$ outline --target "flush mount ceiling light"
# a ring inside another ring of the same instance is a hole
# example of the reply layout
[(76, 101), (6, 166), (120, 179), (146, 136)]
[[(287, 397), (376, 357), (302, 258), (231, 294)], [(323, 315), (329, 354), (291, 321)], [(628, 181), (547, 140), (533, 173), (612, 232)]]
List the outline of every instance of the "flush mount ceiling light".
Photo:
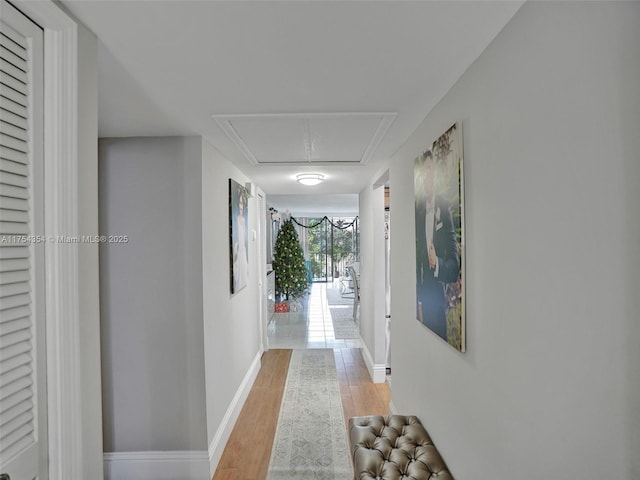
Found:
[(304, 173), (296, 175), (296, 178), (298, 182), (304, 185), (311, 186), (316, 185), (324, 181), (324, 175), (317, 173)]

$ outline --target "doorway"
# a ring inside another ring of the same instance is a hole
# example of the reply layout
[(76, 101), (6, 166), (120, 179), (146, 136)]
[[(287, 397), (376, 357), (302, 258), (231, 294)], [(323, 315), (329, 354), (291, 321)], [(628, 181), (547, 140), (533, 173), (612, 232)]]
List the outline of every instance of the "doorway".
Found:
[(359, 261), (359, 217), (326, 217), (320, 218), (309, 218), (304, 221), (307, 232), (306, 236), (311, 282), (331, 282), (338, 278), (348, 276), (347, 268)]
[(390, 281), (390, 274), (391, 266), (390, 257), (391, 231), (390, 227), (391, 219), (390, 172), (386, 171), (373, 185), (374, 199), (373, 205), (374, 231), (374, 256), (373, 261), (376, 266), (375, 290), (381, 298), (384, 294), (384, 299), (375, 303), (374, 312), (374, 321), (376, 334), (379, 339), (377, 354), (380, 370), (378, 370), (377, 377), (379, 382), (390, 382), (391, 364), (391, 303), (392, 287)]
[(391, 373), (391, 353), (390, 349), (391, 343), (391, 292), (390, 271), (391, 267), (390, 260), (391, 247), (390, 228), (391, 217), (390, 210), (390, 194), (389, 185), (384, 186), (384, 227), (385, 249), (385, 359), (386, 374), (389, 376)]

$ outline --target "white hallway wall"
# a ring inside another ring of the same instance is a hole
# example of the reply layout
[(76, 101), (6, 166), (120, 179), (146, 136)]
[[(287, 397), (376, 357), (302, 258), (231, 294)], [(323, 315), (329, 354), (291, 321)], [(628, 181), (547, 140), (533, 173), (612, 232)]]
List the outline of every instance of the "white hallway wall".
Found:
[[(249, 285), (235, 295), (230, 295), (228, 183), (230, 177), (242, 184), (250, 181), (200, 137), (106, 138), (100, 141), (100, 234), (129, 235), (127, 244), (101, 244), (102, 355), (105, 452), (109, 452), (107, 474), (114, 478), (120, 474), (133, 478), (150, 478), (152, 472), (165, 478), (178, 474), (190, 478), (199, 478), (195, 472), (214, 469), (246, 394), (260, 366), (258, 259), (257, 243), (249, 238)], [(249, 199), (249, 235), (257, 226), (256, 200)], [(171, 472), (165, 471), (169, 456), (153, 453), (171, 451)], [(142, 461), (147, 468), (146, 473), (137, 467)]]
[[(640, 479), (640, 364), (638, 324), (640, 269), (638, 204), (640, 105), (640, 3), (617, 2), (528, 2), (436, 107), (390, 162), (391, 222), (393, 401), (400, 412), (420, 415), (457, 479), (476, 479), (485, 472), (498, 479), (535, 479), (546, 473), (557, 479), (595, 478)], [(415, 253), (413, 201), (413, 158), (457, 119), (463, 122), (466, 191), (467, 353), (459, 354), (415, 320)]]
[(202, 310), (193, 307), (202, 301), (201, 271), (191, 266), (192, 257), (200, 258), (199, 192), (192, 198), (189, 179), (201, 156), (200, 138), (156, 138), (101, 139), (99, 146), (100, 230), (101, 235), (127, 235), (128, 243), (101, 243), (100, 252), (104, 446), (106, 452), (173, 451), (183, 450), (194, 451), (206, 449), (206, 436)]
[(262, 351), (259, 328), (259, 294), (258, 264), (259, 258), (257, 244), (252, 238), (251, 231), (258, 229), (258, 215), (256, 198), (250, 198), (248, 203), (249, 215), (249, 272), (248, 285), (233, 296), (230, 292), (229, 250), (229, 177), (243, 185), (250, 180), (220, 154), (206, 141), (202, 141), (202, 242), (203, 246), (202, 265), (203, 309), (205, 348), (205, 365), (207, 408), (207, 440), (212, 471), (219, 460), (227, 438), (260, 366), (260, 355)]

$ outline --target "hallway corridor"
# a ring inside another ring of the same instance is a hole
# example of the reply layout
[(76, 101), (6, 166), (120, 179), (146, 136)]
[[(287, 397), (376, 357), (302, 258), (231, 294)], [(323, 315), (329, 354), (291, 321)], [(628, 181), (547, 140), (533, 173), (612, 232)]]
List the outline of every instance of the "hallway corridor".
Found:
[[(263, 353), (261, 369), (235, 425), (212, 480), (265, 480), (266, 478), (286, 380), (291, 353), (290, 349), (273, 349)], [(353, 348), (333, 349), (340, 389), (346, 427), (349, 418), (353, 416), (390, 414), (391, 393), (388, 384), (373, 384), (359, 349)]]
[[(365, 415), (385, 415), (390, 413), (391, 393), (388, 384), (373, 384), (361, 353), (359, 338), (338, 338), (344, 336), (355, 337), (358, 328), (344, 328), (350, 321), (354, 298), (341, 295), (337, 284), (313, 284), (309, 295), (305, 298), (300, 312), (276, 313), (269, 325), (269, 350), (264, 353), (260, 371), (235, 425), (213, 478), (215, 480), (265, 480), (267, 475), (292, 349), (333, 348), (346, 428), (349, 417)], [(332, 322), (332, 314), (336, 317)]]
[[(361, 348), (358, 330), (359, 326), (350, 318), (353, 307), (353, 294), (341, 294), (338, 281), (331, 283), (313, 283), (309, 294), (304, 297), (300, 303), (302, 307), (301, 312), (275, 313), (268, 325), (268, 344), (270, 349), (288, 348), (293, 349), (316, 348)], [(333, 328), (337, 324), (346, 328)]]

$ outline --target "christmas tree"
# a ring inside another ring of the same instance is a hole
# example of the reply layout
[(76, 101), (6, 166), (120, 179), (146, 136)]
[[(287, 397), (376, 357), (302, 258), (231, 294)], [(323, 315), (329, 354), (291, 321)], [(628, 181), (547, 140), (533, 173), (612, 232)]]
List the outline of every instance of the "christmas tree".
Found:
[(274, 258), (272, 264), (275, 271), (276, 289), (276, 293), (280, 295), (285, 295), (287, 299), (294, 298), (301, 295), (305, 291), (308, 286), (308, 281), (302, 248), (299, 242), (297, 233), (292, 220), (288, 219), (284, 223), (280, 229), (275, 243)]

